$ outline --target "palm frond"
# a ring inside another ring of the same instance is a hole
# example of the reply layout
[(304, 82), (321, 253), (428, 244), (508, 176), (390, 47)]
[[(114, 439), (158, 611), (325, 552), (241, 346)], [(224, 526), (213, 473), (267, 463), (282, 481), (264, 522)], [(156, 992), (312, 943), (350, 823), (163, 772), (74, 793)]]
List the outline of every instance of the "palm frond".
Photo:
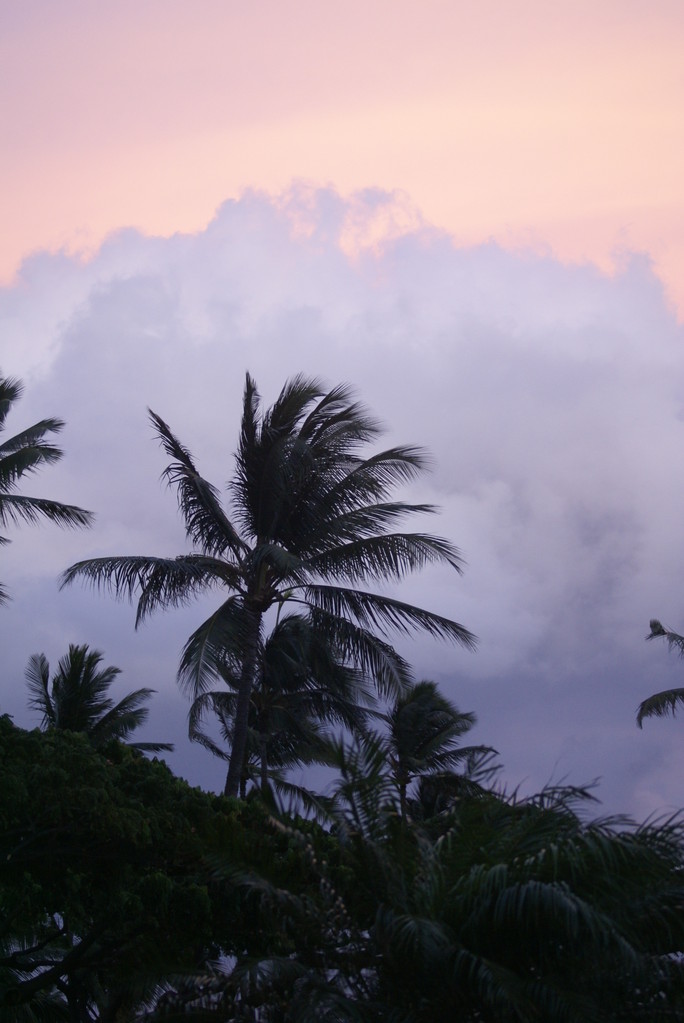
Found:
[[(58, 461), (62, 456), (62, 449), (44, 439), (47, 434), (59, 433), (64, 425), (62, 420), (55, 418), (46, 418), (0, 443), (0, 525), (27, 523), (33, 524), (44, 518), (64, 527), (78, 527), (91, 525), (93, 518), (92, 513), (77, 507), (50, 500), (18, 495), (15, 492), (22, 477), (37, 471), (43, 466)], [(12, 378), (0, 377), (0, 431), (4, 429), (6, 418), (15, 401), (21, 397), (23, 389), (20, 381)], [(0, 605), (6, 604), (10, 597), (5, 588), (0, 585)], [(0, 537), (0, 546), (10, 542), (8, 538)]]
[(373, 695), (367, 683), (367, 675), (349, 663), (341, 650), (327, 634), (316, 627), (310, 616), (289, 614), (281, 618), (264, 644), (258, 692), (274, 703), (279, 701), (298, 714), (304, 708), (322, 721), (339, 721), (353, 728), (361, 726), (368, 713), (367, 706), (373, 702)]
[[(662, 717), (670, 714), (674, 715), (679, 704), (684, 702), (684, 689), (674, 688), (657, 693), (644, 700), (637, 709), (637, 723), (640, 729), (644, 719), (651, 716)], [(647, 640), (662, 638), (666, 639), (670, 650), (676, 650), (680, 657), (684, 657), (684, 637), (664, 627), (661, 622), (656, 619), (652, 619), (649, 624), (651, 632), (646, 636)]]
[(292, 585), (302, 582), (307, 578), (308, 573), (301, 557), (279, 544), (275, 543), (263, 542), (253, 549), (249, 558), (249, 568), (256, 574), (265, 572), (272, 578), (274, 586), (284, 583)]
[(59, 660), (57, 670), (52, 681), (52, 693), (56, 712), (55, 727), (91, 734), (96, 722), (112, 708), (113, 701), (108, 694), (111, 685), (120, 673), (120, 669), (113, 666), (99, 668), (104, 657), (100, 651), (89, 649), (87, 645), (70, 644), (68, 653)]
[(447, 639), (458, 643), (469, 649), (475, 649), (476, 637), (462, 625), (442, 616), (389, 597), (340, 587), (309, 584), (305, 589), (306, 597), (313, 607), (335, 617), (355, 620), (364, 628), (396, 631), (405, 635), (420, 630), (436, 638)]
[[(96, 745), (102, 745), (114, 738), (125, 742), (131, 733), (143, 725), (149, 716), (149, 709), (144, 705), (156, 691), (150, 688), (141, 688), (130, 693), (104, 713), (93, 726), (91, 732), (91, 737)], [(162, 744), (159, 748), (169, 748), (169, 744)]]
[(48, 429), (56, 430), (63, 425), (60, 420), (45, 420), (0, 444), (0, 486), (12, 488), (22, 476), (38, 470), (44, 465), (54, 463), (60, 460), (63, 454), (61, 448), (40, 439)]
[(328, 498), (331, 508), (343, 510), (350, 510), (367, 504), (380, 502), (398, 486), (411, 482), (429, 468), (430, 460), (423, 448), (410, 445), (399, 445), (374, 454), (365, 459), (357, 459), (352, 466), (342, 473), (329, 489)]
[[(444, 772), (452, 772), (454, 768), (463, 764), (467, 771), (476, 758), (495, 755), (497, 751), (491, 747), (482, 745), (460, 747), (453, 749), (440, 749), (428, 748), (423, 761), (429, 768), (437, 773)], [(430, 746), (435, 748), (438, 744), (439, 740), (437, 737)]]
[(402, 502), (383, 502), (367, 503), (360, 507), (347, 508), (346, 504), (338, 510), (327, 497), (321, 499), (324, 505), (323, 513), (320, 517), (321, 535), (312, 536), (313, 551), (330, 549), (337, 543), (344, 543), (352, 540), (373, 536), (385, 530), (395, 522), (411, 514), (434, 514), (438, 509), (433, 505)]
[[(304, 374), (300, 373), (289, 379), (283, 387), (277, 399), (263, 417), (263, 430), (276, 434), (291, 433), (299, 424), (311, 403), (326, 393), (320, 381), (314, 378), (307, 378)], [(326, 395), (323, 402), (330, 396)]]
[(30, 708), (41, 713), (42, 717), (41, 727), (45, 728), (55, 721), (55, 712), (49, 689), (49, 664), (44, 654), (40, 653), (30, 657), (25, 673), (25, 678), (29, 693), (28, 703)]
[(4, 428), (6, 418), (14, 403), (20, 399), (23, 393), (23, 385), (19, 379), (7, 377), (0, 377), (0, 429)]
[(192, 701), (188, 717), (188, 735), (191, 741), (195, 742), (202, 746), (215, 756), (225, 761), (229, 760), (229, 751), (218, 745), (203, 729), (204, 718), (209, 714), (215, 715), (221, 723), (221, 732), (224, 740), (229, 746), (232, 740), (232, 732), (231, 719), (234, 714), (236, 697), (234, 693), (220, 691), (204, 692)]
[(445, 813), (455, 811), (463, 800), (479, 800), (487, 798), (491, 793), (491, 786), (485, 783), (489, 781), (491, 774), (501, 769), (500, 765), (491, 768), (489, 774), (484, 774), (481, 778), (469, 768), (473, 757), (479, 756), (493, 758), (497, 752), (488, 747), (467, 747), (464, 751), (467, 755), (460, 761), (460, 771), (451, 770), (421, 775), (414, 795), (407, 798), (407, 809), (412, 821), (429, 820)]
[(194, 597), (215, 587), (226, 586), (231, 589), (240, 589), (242, 584), (241, 572), (237, 566), (220, 558), (199, 554), (181, 555), (174, 559), (157, 559), (157, 564), (145, 579), (141, 591), (136, 613), (136, 628), (153, 611), (170, 607), (187, 606)]
[(372, 440), (382, 432), (382, 425), (369, 411), (365, 405), (355, 399), (353, 390), (346, 384), (341, 384), (330, 389), (310, 412), (299, 430), (299, 436), (311, 449), (317, 458), (334, 455), (337, 460), (342, 455), (350, 456), (356, 448)]
[(185, 522), (187, 536), (205, 553), (218, 557), (230, 551), (234, 558), (240, 558), (246, 551), (246, 546), (228, 518), (221, 506), (216, 489), (200, 475), (195, 466), (190, 453), (173, 434), (168, 426), (156, 413), (148, 410), (150, 420), (168, 456), (175, 460), (162, 473), (169, 485), (177, 489), (178, 503)]
[(187, 605), (193, 597), (216, 585), (233, 583), (238, 577), (235, 568), (221, 560), (199, 555), (184, 555), (174, 558), (135, 556), (118, 556), (85, 560), (71, 566), (60, 576), (60, 589), (80, 578), (98, 589), (106, 590), (118, 598), (132, 600), (140, 592), (135, 626), (154, 610)]
[(320, 631), (339, 652), (344, 661), (354, 664), (365, 674), (369, 676), (382, 696), (398, 696), (413, 679), (413, 674), (410, 665), (394, 648), (371, 631), (346, 618), (340, 616), (321, 606), (314, 606), (311, 610), (311, 619), (315, 629)]
[(423, 680), (410, 687), (396, 702), (386, 717), (390, 730), (391, 741), (399, 760), (409, 759), (419, 761), (428, 766), (433, 762), (442, 764), (441, 756), (451, 756), (449, 748), (475, 725), (475, 717), (473, 713), (459, 711), (453, 703), (440, 693), (435, 682)]
[(244, 648), (248, 625), (241, 597), (230, 596), (189, 638), (182, 651), (178, 674), (178, 682), (181, 688), (194, 698), (208, 691), (211, 686), (221, 675), (227, 652), (232, 652), (239, 658)]
[(313, 573), (325, 578), (334, 578), (351, 582), (390, 579), (401, 580), (408, 574), (434, 563), (446, 562), (460, 574), (462, 573), (462, 557), (459, 551), (449, 542), (441, 538), (424, 534), (386, 534), (363, 538), (347, 543), (340, 544), (309, 559), (309, 565)]
[[(539, 1016), (537, 1008), (531, 1001), (527, 993), (527, 986), (514, 969), (509, 969), (485, 955), (476, 953), (466, 947), (457, 947), (449, 965), (448, 976), (453, 989), (462, 991), (466, 997), (474, 998), (475, 1004), (484, 1008), (485, 1014), (479, 1008), (475, 1014), (486, 1018), (491, 1013), (494, 1019), (499, 1015), (518, 1020), (532, 1020)], [(568, 1018), (562, 1010), (562, 996), (558, 995), (552, 1006), (552, 1013), (546, 1018), (560, 1021)]]
[(387, 768), (387, 753), (384, 739), (378, 735), (368, 732), (361, 741), (354, 741), (350, 744), (338, 739), (330, 740), (327, 762), (335, 767), (339, 776), (332, 786), (330, 794), (324, 799), (319, 800), (321, 807), (326, 807), (340, 834), (346, 830), (372, 841), (385, 837), (389, 820), (397, 815), (397, 807), (393, 783)]
[(637, 724), (641, 728), (646, 717), (664, 717), (675, 713), (680, 704), (684, 704), (684, 688), (678, 688), (663, 691), (655, 694), (643, 701), (639, 706), (637, 712)]
[[(62, 432), (66, 424), (63, 420), (53, 417), (48, 417), (28, 427), (0, 443), (0, 456), (14, 452), (26, 447), (40, 446), (46, 434)], [(47, 442), (47, 446), (50, 450), (53, 446)]]
[(173, 752), (174, 748), (174, 743), (167, 743), (151, 741), (136, 741), (126, 743), (130, 748), (142, 752), (147, 752), (155, 754), (166, 752)]
[(95, 516), (90, 512), (80, 508), (45, 499), (2, 493), (0, 497), (0, 522), (3, 526), (25, 522), (33, 525), (42, 517), (61, 526), (78, 528), (91, 525)]
[(258, 449), (259, 433), (258, 419), (260, 404), (260, 396), (253, 380), (247, 372), (243, 400), (243, 409), (238, 447), (235, 457), (236, 470), (230, 485), (235, 501), (236, 513), (244, 529), (252, 536), (258, 535), (255, 515), (258, 504), (254, 499), (258, 491), (258, 469), (254, 466), (253, 452)]
[(666, 638), (669, 649), (674, 649), (678, 652), (680, 656), (684, 657), (684, 636), (665, 628), (657, 619), (652, 619), (649, 624), (650, 626), (650, 632), (646, 638), (648, 641), (658, 638)]

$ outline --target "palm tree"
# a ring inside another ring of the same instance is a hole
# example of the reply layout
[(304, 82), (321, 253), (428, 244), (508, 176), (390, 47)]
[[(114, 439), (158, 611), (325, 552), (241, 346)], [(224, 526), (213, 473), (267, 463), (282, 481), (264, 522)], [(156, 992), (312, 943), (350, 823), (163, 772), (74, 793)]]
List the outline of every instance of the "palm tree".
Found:
[(475, 723), (475, 714), (461, 712), (441, 694), (433, 681), (424, 680), (414, 684), (408, 684), (387, 713), (378, 715), (387, 725), (387, 732), (369, 731), (354, 735), (351, 744), (339, 739), (328, 743), (327, 763), (336, 768), (338, 776), (328, 795), (311, 796), (310, 807), (321, 819), (340, 827), (340, 813), (346, 820), (346, 827), (353, 833), (371, 834), (376, 825), (382, 829), (382, 820), (399, 819), (403, 828), (434, 817), (443, 810), (452, 810), (460, 799), (482, 797), (489, 793), (486, 783), (500, 768), (491, 762), (497, 751), (487, 746), (459, 746), (461, 738)]
[(490, 747), (463, 747), (459, 745), (461, 737), (475, 725), (475, 715), (469, 712), (461, 712), (445, 697), (440, 693), (435, 682), (424, 680), (411, 686), (396, 701), (385, 719), (389, 727), (387, 742), (391, 771), (399, 794), (401, 817), (406, 818), (408, 806), (408, 790), (413, 780), (430, 778), (435, 782), (442, 781), (447, 784), (454, 778), (453, 769), (459, 764), (467, 764), (473, 757), (494, 753)]
[[(116, 704), (107, 694), (111, 685), (120, 673), (120, 669), (113, 666), (99, 668), (104, 655), (98, 650), (89, 650), (87, 644), (80, 646), (70, 644), (68, 652), (60, 661), (51, 682), (49, 664), (44, 654), (35, 654), (29, 660), (25, 675), (29, 693), (29, 706), (43, 714), (41, 727), (62, 729), (85, 734), (95, 747), (100, 747), (113, 740), (127, 742), (130, 735), (146, 721), (149, 711), (143, 705), (155, 691), (148, 688), (141, 688), (130, 693)], [(174, 747), (168, 743), (136, 742), (127, 744), (138, 750), (152, 752), (171, 751)]]
[(358, 450), (381, 433), (379, 425), (344, 385), (325, 391), (320, 382), (298, 375), (286, 383), (272, 408), (263, 411), (254, 380), (247, 374), (235, 471), (229, 484), (230, 506), (224, 510), (215, 487), (201, 477), (189, 452), (156, 413), (150, 412), (151, 422), (171, 462), (163, 474), (175, 490), (193, 552), (175, 558), (114, 556), (78, 562), (63, 574), (62, 586), (79, 577), (131, 600), (138, 594), (136, 625), (154, 610), (185, 604), (192, 597), (216, 587), (226, 595), (218, 608), (188, 639), (181, 656), (178, 681), (195, 698), (211, 688), (230, 650), (237, 656), (240, 672), (226, 794), (237, 795), (246, 751), (252, 693), (257, 676), (265, 614), (287, 600), (304, 606), (313, 624), (343, 656), (372, 677), (382, 693), (396, 693), (411, 677), (409, 666), (382, 638), (391, 630), (406, 634), (419, 629), (473, 648), (474, 636), (458, 622), (393, 598), (357, 588), (362, 583), (399, 579), (428, 563), (445, 563), (460, 573), (463, 559), (450, 542), (427, 534), (387, 531), (406, 514), (434, 511), (432, 506), (388, 500), (395, 486), (414, 478), (427, 467), (424, 453), (415, 447), (400, 446), (363, 458)]
[[(54, 463), (62, 457), (62, 450), (44, 438), (49, 435), (60, 432), (64, 425), (61, 419), (49, 418), (43, 420), (0, 443), (0, 525), (4, 527), (22, 522), (34, 523), (42, 517), (63, 526), (89, 526), (93, 518), (91, 513), (80, 508), (45, 499), (20, 495), (16, 491), (22, 478), (39, 470), (43, 465)], [(18, 380), (0, 376), (0, 432), (4, 431), (6, 418), (12, 406), (22, 395), (24, 389)], [(0, 584), (0, 603), (6, 603), (8, 599), (7, 591)], [(0, 536), (0, 545), (8, 543), (7, 538)]]
[[(637, 712), (637, 724), (641, 729), (644, 718), (655, 716), (665, 716), (669, 714), (674, 714), (679, 704), (684, 703), (684, 688), (674, 688), (657, 693), (644, 700), (639, 706)], [(658, 620), (654, 619), (649, 622), (651, 632), (645, 639), (665, 638), (669, 648), (677, 651), (680, 657), (684, 657), (684, 637), (665, 628)]]
[[(241, 794), (245, 794), (247, 781), (258, 782), (264, 793), (270, 781), (283, 791), (293, 791), (282, 776), (282, 771), (302, 764), (323, 763), (327, 761), (327, 724), (338, 724), (357, 734), (362, 730), (371, 711), (358, 702), (370, 703), (371, 696), (360, 673), (338, 659), (322, 635), (304, 615), (287, 614), (278, 622), (259, 652), (257, 676), (252, 690), (247, 747), (241, 780)], [(230, 755), (208, 735), (202, 724), (208, 712), (219, 719), (222, 740), (232, 747), (234, 718), (240, 679), (240, 659), (227, 657), (221, 676), (228, 688), (199, 694), (192, 704), (189, 717), (189, 736), (215, 755), (228, 761)]]

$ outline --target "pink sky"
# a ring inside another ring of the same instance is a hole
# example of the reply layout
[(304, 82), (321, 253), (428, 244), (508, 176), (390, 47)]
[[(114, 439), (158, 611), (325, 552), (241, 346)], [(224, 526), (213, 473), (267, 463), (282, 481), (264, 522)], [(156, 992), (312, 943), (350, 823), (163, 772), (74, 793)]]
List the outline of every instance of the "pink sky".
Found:
[(83, 0), (25, 0), (0, 12), (1, 136), (3, 140), (0, 276), (9, 281), (25, 255), (40, 248), (90, 252), (108, 232), (128, 224), (161, 235), (203, 227), (221, 202), (249, 187), (281, 193), (294, 179), (333, 185), (345, 194), (370, 186), (400, 191), (422, 216), (467, 245), (492, 238), (506, 245), (546, 249), (567, 260), (591, 260), (608, 270), (626, 249), (647, 252), (684, 316), (684, 116), (684, 4), (679, 0), (483, 0), (479, 2), (395, 0), (262, 0), (251, 5), (224, 0), (122, 0), (102, 5)]

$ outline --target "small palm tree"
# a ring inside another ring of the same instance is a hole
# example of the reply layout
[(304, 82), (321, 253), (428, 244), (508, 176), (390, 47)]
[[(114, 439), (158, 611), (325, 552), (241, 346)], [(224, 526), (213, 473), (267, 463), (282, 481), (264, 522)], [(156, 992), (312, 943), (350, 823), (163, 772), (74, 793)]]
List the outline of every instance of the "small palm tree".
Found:
[[(48, 435), (60, 432), (64, 425), (63, 421), (55, 418), (47, 418), (0, 443), (0, 524), (3, 528), (23, 522), (34, 523), (42, 517), (63, 526), (89, 526), (93, 518), (91, 513), (80, 508), (45, 499), (20, 495), (16, 491), (22, 478), (37, 471), (44, 465), (54, 463), (62, 457), (62, 450), (45, 439)], [(21, 383), (16, 379), (0, 377), (0, 432), (4, 430), (6, 418), (14, 403), (21, 397), (23, 390)], [(5, 603), (8, 599), (7, 591), (0, 585), (0, 603)], [(8, 543), (7, 537), (0, 537), (0, 545)]]
[[(143, 705), (155, 691), (148, 688), (142, 688), (130, 693), (116, 704), (107, 694), (111, 685), (120, 673), (120, 669), (113, 666), (99, 668), (104, 654), (85, 645), (79, 646), (70, 643), (68, 654), (60, 659), (57, 671), (50, 682), (50, 668), (44, 653), (33, 655), (29, 660), (25, 675), (29, 693), (29, 706), (43, 715), (41, 727), (62, 729), (85, 734), (95, 747), (100, 747), (113, 740), (127, 742), (129, 736), (145, 722), (149, 712)], [(127, 744), (138, 750), (152, 752), (171, 751), (174, 747), (169, 743), (133, 742)]]
[(359, 449), (379, 435), (380, 427), (345, 385), (325, 391), (319, 382), (299, 375), (287, 382), (273, 406), (263, 411), (254, 380), (247, 374), (236, 468), (229, 485), (231, 505), (224, 510), (215, 487), (200, 476), (191, 455), (157, 414), (150, 413), (151, 422), (171, 462), (163, 475), (177, 490), (179, 505), (194, 552), (174, 558), (115, 556), (84, 561), (71, 566), (63, 575), (62, 586), (80, 577), (121, 597), (138, 597), (136, 625), (154, 610), (183, 605), (199, 594), (215, 589), (223, 593), (221, 605), (188, 639), (181, 657), (178, 680), (194, 699), (210, 689), (219, 677), (227, 655), (237, 657), (240, 678), (233, 721), (232, 746), (225, 793), (237, 795), (247, 750), (252, 693), (258, 677), (265, 615), (286, 601), (301, 605), (313, 624), (344, 657), (372, 677), (383, 694), (396, 694), (412, 677), (408, 666), (382, 637), (389, 632), (410, 633), (418, 629), (472, 648), (475, 638), (465, 627), (450, 619), (391, 597), (359, 588), (361, 584), (398, 580), (429, 563), (445, 563), (460, 573), (462, 565), (461, 553), (445, 539), (426, 534), (391, 531), (406, 514), (435, 511), (431, 506), (389, 500), (396, 486), (414, 478), (427, 467), (425, 455), (416, 447), (400, 446), (363, 458)]
[[(339, 725), (356, 734), (363, 730), (370, 712), (367, 705), (373, 697), (359, 673), (337, 657), (323, 636), (304, 615), (288, 614), (278, 621), (259, 654), (259, 672), (252, 691), (247, 749), (241, 781), (241, 795), (245, 794), (247, 783), (251, 781), (266, 791), (269, 781), (283, 791), (292, 790), (281, 773), (294, 767), (327, 761), (328, 725)], [(201, 694), (192, 703), (189, 718), (189, 736), (221, 759), (229, 759), (240, 678), (239, 660), (227, 658), (221, 675), (228, 688)], [(220, 746), (205, 732), (203, 721), (208, 712), (217, 718), (227, 750)]]
[[(674, 688), (657, 693), (644, 700), (639, 706), (637, 712), (637, 724), (641, 728), (644, 719), (648, 717), (674, 715), (677, 708), (680, 704), (684, 704), (684, 688)], [(650, 640), (658, 638), (665, 638), (669, 648), (676, 650), (680, 657), (684, 657), (684, 637), (665, 628), (658, 620), (654, 619), (649, 622), (651, 632), (645, 639)]]
[(399, 794), (401, 817), (406, 818), (409, 788), (414, 779), (425, 779), (430, 777), (435, 781), (441, 780), (446, 783), (454, 777), (453, 770), (458, 764), (467, 764), (475, 755), (492, 754), (490, 747), (460, 747), (461, 737), (475, 725), (475, 715), (470, 712), (461, 712), (445, 697), (440, 693), (435, 682), (424, 680), (409, 687), (405, 693), (397, 699), (385, 719), (389, 727), (387, 743), (392, 774)]

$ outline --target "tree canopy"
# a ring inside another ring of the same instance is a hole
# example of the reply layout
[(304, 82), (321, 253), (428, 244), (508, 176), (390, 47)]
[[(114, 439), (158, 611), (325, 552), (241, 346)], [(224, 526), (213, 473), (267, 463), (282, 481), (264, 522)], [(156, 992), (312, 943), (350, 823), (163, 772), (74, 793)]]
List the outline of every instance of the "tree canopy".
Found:
[[(276, 864), (275, 882), (293, 881), (298, 868), (283, 852), (288, 842), (265, 829), (266, 815), (257, 804), (240, 805), (203, 792), (174, 777), (164, 763), (149, 760), (115, 741), (95, 750), (85, 735), (53, 729), (47, 732), (20, 730), (5, 716), (0, 718), (0, 953), (0, 1015), (4, 1021), (41, 1018), (41, 1006), (50, 1006), (47, 1019), (63, 1017), (78, 1023), (130, 1019), (159, 997), (174, 974), (205, 972), (219, 952), (242, 954), (256, 945), (259, 932), (230, 876), (232, 871)], [(216, 861), (222, 864), (225, 880), (216, 875)]]

